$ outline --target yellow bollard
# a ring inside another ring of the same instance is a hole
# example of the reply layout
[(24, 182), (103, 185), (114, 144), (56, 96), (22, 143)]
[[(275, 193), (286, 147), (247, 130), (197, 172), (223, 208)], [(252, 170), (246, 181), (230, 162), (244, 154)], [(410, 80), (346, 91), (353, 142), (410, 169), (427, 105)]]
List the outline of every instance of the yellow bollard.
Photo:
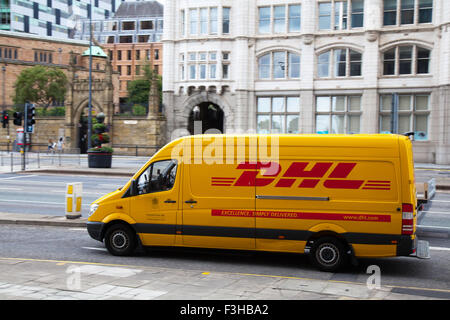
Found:
[(75, 219), (81, 217), (82, 201), (82, 182), (72, 183), (67, 184), (66, 191), (66, 210), (65, 214), (67, 219)]

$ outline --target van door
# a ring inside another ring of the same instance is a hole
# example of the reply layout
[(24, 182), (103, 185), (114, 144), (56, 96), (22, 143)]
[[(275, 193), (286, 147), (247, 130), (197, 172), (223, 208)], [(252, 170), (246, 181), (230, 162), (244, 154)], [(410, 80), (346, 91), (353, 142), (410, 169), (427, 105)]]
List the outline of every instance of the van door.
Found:
[(135, 226), (137, 232), (141, 239), (143, 245), (172, 245), (175, 243), (176, 225), (176, 219), (179, 201), (180, 170), (176, 160), (161, 160), (151, 163), (147, 168), (139, 177), (136, 181), (136, 195), (130, 198), (130, 214), (137, 222)]
[(240, 186), (236, 184), (238, 177), (242, 172), (237, 163), (229, 164), (185, 164), (183, 177), (182, 204), (183, 209), (182, 222), (183, 245), (189, 246), (236, 249), (255, 249), (254, 233), (255, 227), (254, 209), (255, 201), (255, 186), (248, 185)]

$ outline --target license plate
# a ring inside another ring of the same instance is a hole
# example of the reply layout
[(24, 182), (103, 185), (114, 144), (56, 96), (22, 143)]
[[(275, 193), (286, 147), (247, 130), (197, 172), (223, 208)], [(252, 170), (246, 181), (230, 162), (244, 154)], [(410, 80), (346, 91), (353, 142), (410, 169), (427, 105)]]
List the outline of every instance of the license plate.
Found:
[(416, 256), (419, 258), (424, 259), (428, 259), (430, 258), (429, 245), (428, 241), (419, 240), (417, 241)]

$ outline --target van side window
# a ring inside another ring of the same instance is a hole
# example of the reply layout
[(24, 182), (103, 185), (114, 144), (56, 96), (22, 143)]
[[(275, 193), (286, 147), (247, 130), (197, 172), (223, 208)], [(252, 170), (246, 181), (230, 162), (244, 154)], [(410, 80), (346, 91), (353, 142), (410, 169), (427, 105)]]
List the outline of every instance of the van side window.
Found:
[(172, 189), (174, 185), (175, 181), (177, 168), (177, 164), (176, 160), (164, 160), (152, 163), (141, 175), (137, 180), (137, 195), (165, 191)]

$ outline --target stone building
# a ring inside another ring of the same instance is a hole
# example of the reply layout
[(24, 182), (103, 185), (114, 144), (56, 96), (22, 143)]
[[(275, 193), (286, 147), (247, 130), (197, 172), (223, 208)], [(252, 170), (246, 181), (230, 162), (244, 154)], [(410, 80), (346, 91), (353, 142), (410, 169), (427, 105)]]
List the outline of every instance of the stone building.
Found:
[(443, 164), (450, 164), (450, 1), (443, 0), (222, 0), (167, 1), (164, 10), (163, 100), (167, 118), (167, 140), (181, 134), (193, 133), (193, 120), (201, 120), (203, 131), (212, 128), (225, 132), (294, 133), (394, 133), (415, 132), (414, 151), (416, 161)]

